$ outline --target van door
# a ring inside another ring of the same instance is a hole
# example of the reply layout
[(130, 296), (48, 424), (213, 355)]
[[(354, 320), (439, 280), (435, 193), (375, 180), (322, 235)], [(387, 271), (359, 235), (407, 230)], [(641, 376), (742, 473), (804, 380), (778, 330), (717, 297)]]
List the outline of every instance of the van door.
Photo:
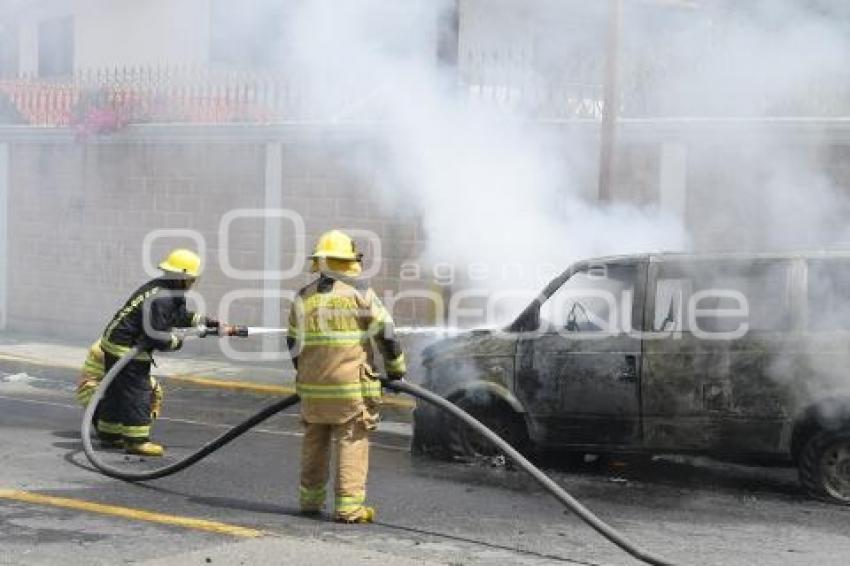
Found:
[(644, 339), (642, 394), (645, 444), (653, 449), (708, 451), (719, 454), (773, 454), (781, 451), (783, 425), (788, 420), (789, 386), (784, 376), (796, 373), (793, 366), (799, 363), (799, 336), (794, 334), (796, 316), (792, 307), (799, 303), (795, 281), (799, 273), (791, 260), (728, 260), (668, 260), (652, 263), (649, 272), (651, 313), (648, 317), (651, 331)]
[(538, 441), (551, 445), (586, 445), (631, 446), (640, 442), (640, 390), (641, 340), (631, 330), (636, 320), (638, 329), (643, 319), (642, 302), (634, 297), (642, 297), (646, 275), (645, 264), (643, 263), (600, 265), (574, 275), (543, 304), (541, 311), (543, 326), (539, 333), (524, 333), (519, 340), (517, 394), (536, 424)]

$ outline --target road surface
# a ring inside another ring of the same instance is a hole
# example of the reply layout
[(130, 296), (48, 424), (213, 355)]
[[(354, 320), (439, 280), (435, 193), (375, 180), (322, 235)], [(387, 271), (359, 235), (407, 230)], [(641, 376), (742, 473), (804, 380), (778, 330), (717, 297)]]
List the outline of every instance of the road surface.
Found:
[[(519, 471), (410, 458), (407, 437), (393, 430), (376, 437), (368, 499), (378, 508), (378, 524), (349, 526), (297, 515), (299, 428), (296, 415), (278, 416), (186, 472), (146, 484), (128, 484), (93, 473), (82, 453), (78, 432), (81, 412), (73, 401), (73, 372), (59, 368), (23, 368), (0, 364), (0, 564), (249, 564), (272, 563), (311, 564), (562, 564), (627, 565), (638, 564), (567, 513)], [(793, 565), (846, 566), (850, 561), (850, 509), (808, 500), (797, 486), (793, 470), (750, 468), (697, 460), (665, 459), (638, 467), (564, 470), (551, 461), (548, 466), (556, 480), (593, 510), (647, 548), (685, 565)], [(166, 443), (172, 456), (183, 455), (271, 401), (264, 397), (198, 389), (169, 390), (164, 419), (157, 423), (154, 435)], [(113, 451), (108, 458), (136, 467), (148, 465)]]

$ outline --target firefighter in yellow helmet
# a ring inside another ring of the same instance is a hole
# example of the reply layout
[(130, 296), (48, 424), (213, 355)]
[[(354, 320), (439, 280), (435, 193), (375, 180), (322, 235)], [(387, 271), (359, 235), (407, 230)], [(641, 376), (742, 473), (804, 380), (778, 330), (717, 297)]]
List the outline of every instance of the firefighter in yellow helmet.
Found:
[(368, 433), (376, 427), (378, 417), (376, 410), (381, 390), (373, 364), (373, 342), (380, 348), (389, 379), (402, 379), (406, 371), (404, 355), (394, 334), (393, 321), (376, 294), (360, 276), (362, 258), (350, 237), (339, 231), (331, 231), (320, 237), (313, 255), (311, 271), (318, 274), (317, 279), (299, 291), (290, 312), (288, 343), (297, 374), (296, 387), (301, 399), (301, 415), (305, 430), (302, 447), (300, 505), (302, 512), (309, 514), (320, 513), (325, 504), (331, 447), (336, 447), (335, 519), (342, 522), (359, 523), (371, 522), (376, 514), (374, 508), (365, 505), (369, 447)]
[(172, 331), (176, 327), (191, 327), (202, 323), (209, 327), (218, 328), (218, 321), (187, 310), (185, 296), (200, 274), (201, 260), (194, 252), (184, 249), (175, 249), (159, 265), (162, 275), (146, 283), (134, 292), (108, 324), (100, 340), (100, 346), (104, 355), (104, 370), (107, 371), (134, 346), (140, 346), (143, 351), (125, 366), (107, 390), (99, 406), (96, 427), (99, 438), (107, 445), (124, 448), (128, 453), (149, 456), (163, 456), (163, 446), (150, 442), (153, 402), (155, 398), (150, 374), (153, 350), (175, 351), (182, 346), (182, 339)]

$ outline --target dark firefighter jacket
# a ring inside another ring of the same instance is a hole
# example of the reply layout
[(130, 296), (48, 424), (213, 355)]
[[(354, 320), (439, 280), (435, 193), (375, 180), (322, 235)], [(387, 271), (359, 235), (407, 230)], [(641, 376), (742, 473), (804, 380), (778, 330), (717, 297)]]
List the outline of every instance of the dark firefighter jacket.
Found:
[(136, 359), (143, 360), (151, 360), (150, 350), (173, 350), (180, 347), (182, 341), (171, 331), (176, 327), (184, 327), (195, 326), (204, 320), (201, 316), (187, 310), (184, 291), (177, 288), (176, 281), (161, 278), (149, 281), (134, 292), (125, 304), (115, 315), (105, 329), (101, 342), (102, 349), (115, 357), (122, 357), (132, 346), (140, 346), (143, 351)]
[(372, 289), (364, 282), (323, 273), (317, 280), (300, 291), (290, 311), (288, 341), (297, 372), (296, 388), (301, 400), (302, 417), (308, 423), (341, 424), (357, 416), (367, 409), (366, 401), (381, 396), (380, 382), (373, 368), (373, 341), (377, 344), (383, 356), (386, 370), (390, 375), (403, 376), (406, 371), (405, 360), (401, 347), (395, 336), (392, 318)]

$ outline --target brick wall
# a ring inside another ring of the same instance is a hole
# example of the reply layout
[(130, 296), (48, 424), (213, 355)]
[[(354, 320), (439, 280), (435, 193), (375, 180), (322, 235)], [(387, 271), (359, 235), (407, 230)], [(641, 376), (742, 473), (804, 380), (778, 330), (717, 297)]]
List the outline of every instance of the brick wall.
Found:
[[(396, 293), (411, 285), (428, 287), (429, 281), (405, 282), (400, 278), (403, 262), (416, 260), (424, 250), (426, 237), (419, 222), (409, 209), (403, 210), (394, 207), (394, 202), (383, 198), (385, 187), (381, 186), (382, 151), (378, 144), (359, 139), (361, 147), (354, 165), (348, 153), (340, 150), (338, 141), (288, 143), (283, 145), (282, 206), (300, 214), (305, 221), (308, 246), (312, 246), (321, 233), (335, 227), (352, 232), (360, 230), (372, 233), (380, 240), (380, 258), (374, 257), (377, 251), (369, 247), (368, 238), (357, 237), (360, 248), (366, 255), (364, 266), (367, 270), (379, 260), (380, 269), (372, 281), (376, 291), (381, 297), (386, 293)], [(429, 306), (421, 301), (405, 300), (396, 303), (393, 313), (399, 324), (429, 324), (434, 316)], [(285, 267), (292, 264), (290, 234), (285, 229), (283, 246)], [(295, 282), (302, 283), (310, 277), (306, 275)]]
[[(20, 331), (94, 338), (128, 294), (148, 278), (143, 270), (142, 243), (151, 229), (192, 229), (204, 236), (210, 255), (217, 253), (217, 229), (219, 216), (234, 207), (258, 207), (262, 201), (263, 172), (262, 147), (255, 144), (237, 144), (27, 143), (11, 145), (9, 210), (9, 327)], [(253, 264), (263, 235), (247, 231), (234, 236), (235, 263)], [(230, 288), (214, 262), (209, 262), (202, 283), (202, 292), (212, 305)], [(192, 244), (184, 239), (161, 239), (153, 247), (154, 260), (175, 244)]]
[[(269, 190), (278, 190), (282, 207), (298, 212), (305, 220), (308, 249), (321, 232), (333, 227), (370, 230), (382, 239), (381, 270), (372, 282), (378, 293), (434, 288), (430, 280), (407, 282), (400, 277), (403, 261), (416, 259), (424, 248), (427, 236), (407, 204), (394, 199), (383, 170), (386, 153), (374, 132), (283, 127), (137, 127), (113, 137), (78, 144), (69, 137), (31, 128), (0, 132), (10, 145), (8, 252), (8, 321), (10, 330), (93, 339), (129, 293), (147, 279), (142, 267), (142, 241), (154, 229), (189, 229), (199, 231), (207, 245), (207, 267), (198, 289), (214, 313), (224, 297), (238, 288), (259, 295), (263, 281), (230, 279), (220, 270), (218, 228), (222, 215), (237, 208), (263, 208)], [(678, 130), (668, 122), (662, 125), (623, 126), (614, 191), (619, 200), (653, 207), (658, 202), (659, 150), (661, 143), (674, 138), (687, 147), (687, 193), (685, 217), (698, 246), (715, 248), (736, 235), (721, 214), (707, 215), (717, 187), (741, 181), (736, 162), (752, 170), (753, 162), (738, 144), (728, 145), (735, 133), (720, 129), (706, 131)], [(807, 129), (781, 131), (789, 139), (802, 139), (821, 160), (823, 173), (840, 187), (850, 187), (847, 136), (838, 123), (832, 131), (819, 125), (818, 136), (810, 137)], [(233, 223), (227, 252), (235, 268), (261, 270), (264, 264), (264, 221), (243, 219)], [(399, 325), (431, 323), (435, 306), (424, 300), (397, 303), (394, 313)], [(263, 303), (259, 298), (237, 301), (228, 316), (234, 322), (261, 325)], [(595, 141), (595, 129), (552, 129), (552, 144), (584, 137), (589, 148)], [(295, 257), (291, 230), (284, 224), (279, 245), (283, 267), (303, 261)], [(269, 142), (280, 150), (280, 186), (266, 182)], [(587, 195), (595, 194), (596, 177), (590, 165), (575, 164)], [(278, 283), (281, 289), (294, 290), (311, 278), (303, 271), (298, 277)], [(159, 256), (173, 245), (192, 243), (180, 240), (159, 240), (153, 254)], [(750, 171), (747, 178), (757, 183), (760, 173)], [(280, 309), (284, 320), (288, 304), (281, 302)]]
[[(211, 311), (221, 315), (222, 298), (238, 289), (256, 297), (236, 300), (227, 316), (231, 321), (253, 325), (262, 325), (261, 281), (233, 279), (224, 274), (219, 261), (219, 221), (231, 210), (264, 208), (266, 185), (266, 145), (264, 141), (136, 141), (127, 136), (83, 144), (67, 140), (11, 144), (9, 208), (9, 330), (93, 340), (130, 292), (147, 279), (143, 266), (143, 240), (153, 230), (187, 229), (199, 232), (206, 245), (205, 272), (197, 288)], [(334, 227), (368, 230), (382, 239), (381, 271), (372, 281), (379, 294), (404, 288), (399, 276), (403, 260), (416, 258), (425, 245), (418, 221), (408, 214), (402, 218), (382, 202), (374, 185), (380, 158), (377, 148), (364, 154), (354, 168), (335, 143), (290, 136), (281, 146), (282, 156), (281, 204), (304, 217), (308, 251), (320, 233)], [(264, 263), (264, 220), (244, 218), (231, 224), (227, 254), (234, 269), (262, 271)], [(284, 222), (281, 246), (281, 266), (299, 265), (303, 274), (278, 284), (282, 290), (295, 290), (310, 280), (303, 257), (295, 257), (292, 228)], [(401, 301), (395, 311), (400, 324), (429, 323), (434, 315), (430, 306), (419, 301)], [(175, 245), (195, 246), (191, 239), (168, 237), (155, 241), (152, 254), (154, 262)], [(284, 321), (288, 310), (287, 301), (280, 304)], [(211, 342), (202, 348), (208, 351), (217, 347)]]

